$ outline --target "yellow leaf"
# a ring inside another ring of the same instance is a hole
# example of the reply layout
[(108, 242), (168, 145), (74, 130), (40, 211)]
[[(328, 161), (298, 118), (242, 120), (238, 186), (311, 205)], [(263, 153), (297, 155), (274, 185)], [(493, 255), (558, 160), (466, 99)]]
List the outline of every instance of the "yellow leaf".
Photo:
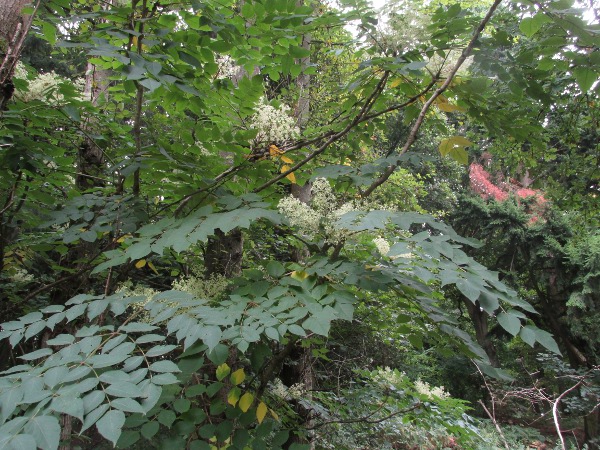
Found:
[(269, 409), (269, 411), (273, 418), (278, 421), (280, 420), (278, 415), (273, 409)]
[(275, 145), (270, 145), (269, 150), (270, 155), (271, 157), (275, 157), (280, 155), (284, 152)]
[(303, 271), (294, 271), (289, 275), (294, 279), (301, 281), (307, 278), (309, 274)]
[(245, 374), (243, 368), (241, 368), (232, 373), (230, 378), (233, 385), (236, 386), (243, 382), (245, 378)]
[(282, 173), (285, 172), (290, 169), (290, 166), (288, 165), (283, 165), (281, 168), (280, 172)]
[(216, 376), (218, 381), (222, 380), (229, 374), (231, 370), (227, 363), (224, 363), (217, 367), (216, 372)]
[(259, 424), (263, 421), (266, 415), (268, 409), (265, 403), (261, 401), (257, 408), (256, 412), (256, 416)]
[(280, 159), (284, 162), (289, 164), (293, 164), (293, 160), (292, 160), (288, 157), (284, 155), (282, 155)]
[(235, 407), (240, 397), (241, 391), (238, 387), (233, 387), (229, 392), (227, 398), (228, 403), (231, 405)]
[(443, 111), (444, 112), (453, 112), (457, 111), (462, 112), (464, 111), (464, 108), (459, 107), (459, 106), (448, 103), (441, 103), (437, 105), (439, 110)]
[(290, 180), (292, 184), (296, 184), (296, 179), (294, 173), (291, 173), (287, 175), (286, 178)]
[(390, 83), (390, 88), (394, 88), (398, 86), (402, 83), (402, 79), (398, 78), (394, 80)]
[(154, 273), (158, 275), (158, 272), (154, 265), (150, 262), (147, 262), (148, 266)]
[(439, 150), (442, 156), (448, 155), (453, 149), (458, 148), (463, 148), (474, 144), (467, 139), (462, 136), (454, 136), (446, 139), (443, 139), (440, 143)]
[(146, 260), (144, 259), (140, 259), (142, 260), (138, 260), (135, 264), (135, 266), (138, 270), (139, 269), (143, 268), (146, 264)]
[(239, 402), (239, 406), (240, 408), (244, 413), (247, 412), (250, 407), (252, 403), (254, 398), (253, 395), (247, 392), (240, 398)]

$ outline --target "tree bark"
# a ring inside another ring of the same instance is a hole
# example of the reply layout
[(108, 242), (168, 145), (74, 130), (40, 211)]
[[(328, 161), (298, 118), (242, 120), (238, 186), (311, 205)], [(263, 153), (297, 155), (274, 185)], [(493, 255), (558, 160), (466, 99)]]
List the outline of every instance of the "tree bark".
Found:
[[(26, 36), (30, 28), (34, 15), (24, 15), (22, 11), (24, 7), (32, 3), (31, 0), (2, 0), (0, 3), (0, 55), (2, 59), (0, 66), (0, 111), (5, 109), (14, 92), (14, 86), (12, 82), (12, 76), (16, 65), (20, 56)], [(34, 2), (34, 12), (37, 10), (40, 0)]]

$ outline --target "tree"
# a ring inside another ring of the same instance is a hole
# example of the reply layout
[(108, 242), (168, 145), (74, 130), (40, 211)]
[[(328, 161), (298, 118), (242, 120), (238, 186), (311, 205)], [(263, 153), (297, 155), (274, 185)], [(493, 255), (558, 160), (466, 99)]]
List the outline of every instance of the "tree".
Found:
[[(432, 35), (418, 46), (406, 49), (346, 41), (347, 33), (333, 31), (358, 20), (364, 33), (375, 33), (368, 6), (360, 1), (341, 11), (306, 6), (295, 1), (261, 2), (115, 2), (105, 10), (91, 3), (80, 10), (59, 0), (47, 3), (59, 23), (78, 24), (77, 32), (62, 37), (59, 48), (85, 47), (96, 70), (111, 70), (108, 100), (101, 106), (85, 101), (72, 83), (60, 82), (44, 97), (29, 103), (16, 97), (3, 115), (1, 165), (9, 175), (1, 186), (20, 202), (7, 204), (6, 212), (22, 222), (22, 239), (6, 241), (2, 276), (10, 281), (12, 298), (28, 314), (3, 324), (0, 337), (7, 338), (13, 363), (0, 380), (0, 443), (56, 448), (60, 436), (59, 415), (66, 414), (81, 421), (80, 434), (94, 427), (103, 438), (124, 447), (158, 436), (170, 448), (244, 447), (248, 445), (280, 447), (293, 435), (311, 436), (294, 411), (278, 404), (272, 392), (275, 380), (295, 350), (309, 348), (314, 356), (322, 353), (333, 321), (351, 321), (356, 306), (384, 294), (393, 299), (397, 308), (418, 318), (420, 335), (437, 337), (467, 355), (490, 373), (496, 373), (482, 350), (439, 305), (449, 284), (491, 315), (502, 310), (511, 319), (499, 322), (512, 336), (522, 332), (530, 305), (462, 250), (473, 243), (429, 215), (383, 208), (375, 192), (395, 177), (430, 113), (439, 119), (463, 93), (454, 76), (478, 45), (500, 2), (480, 14), (452, 6), (432, 13)], [(365, 160), (362, 149), (370, 146), (386, 115), (401, 110), (411, 126), (402, 144), (383, 158)], [(93, 142), (107, 159), (96, 165), (103, 182), (78, 186), (72, 177), (82, 142)], [(414, 394), (389, 405), (389, 416), (417, 410), (436, 416), (433, 397)], [(463, 49), (448, 72), (428, 72), (425, 59), (455, 47)], [(314, 88), (331, 96), (316, 103), (298, 108), (303, 130), (289, 113), (292, 105), (306, 105), (307, 76), (315, 76)], [(352, 68), (331, 74), (312, 51), (331, 52)], [(316, 428), (329, 422), (325, 398), (310, 400), (317, 414), (311, 420)], [(469, 141), (455, 136), (447, 139), (446, 152), (461, 159)], [(534, 340), (553, 350), (556, 346), (548, 334), (532, 326)], [(312, 181), (311, 195), (303, 202), (288, 193)], [(332, 36), (336, 39), (308, 46), (305, 37)], [(448, 410), (438, 420), (452, 429), (456, 419)], [(55, 207), (40, 209), (40, 193), (46, 193)], [(25, 269), (39, 279), (18, 277)], [(26, 91), (32, 80), (27, 75), (21, 84)], [(86, 242), (85, 255), (73, 251)], [(303, 248), (302, 259), (291, 248)], [(375, 372), (362, 379), (379, 379)]]

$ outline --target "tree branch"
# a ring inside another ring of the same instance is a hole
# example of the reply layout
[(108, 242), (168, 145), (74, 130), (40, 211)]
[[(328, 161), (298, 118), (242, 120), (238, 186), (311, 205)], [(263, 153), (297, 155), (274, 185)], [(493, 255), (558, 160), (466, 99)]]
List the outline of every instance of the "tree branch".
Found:
[[(435, 101), (449, 86), (453, 80), (457, 72), (467, 58), (471, 53), (481, 33), (490, 20), (502, 0), (495, 0), (487, 13), (475, 30), (468, 45), (463, 50), (459, 58), (445, 81), (432, 95), (425, 103), (421, 109), (420, 113), (403, 147), (399, 153), (400, 156), (407, 152), (416, 140), (417, 134), (425, 118), (426, 114), (431, 106)], [(390, 165), (379, 178), (372, 183), (362, 194), (363, 199), (367, 197), (378, 187), (386, 182), (400, 164), (400, 159), (394, 164)]]

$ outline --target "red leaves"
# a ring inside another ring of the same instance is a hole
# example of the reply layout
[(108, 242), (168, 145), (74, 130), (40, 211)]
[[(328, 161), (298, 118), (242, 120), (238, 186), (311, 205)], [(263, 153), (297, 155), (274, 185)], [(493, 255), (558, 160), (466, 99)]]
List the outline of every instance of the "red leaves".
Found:
[(479, 163), (472, 163), (469, 168), (470, 185), (472, 190), (484, 199), (493, 199), (499, 202), (505, 201), (512, 195), (518, 199), (526, 199), (534, 197), (534, 201), (527, 206), (528, 213), (532, 215), (529, 225), (537, 222), (544, 211), (545, 205), (547, 201), (541, 191), (520, 186), (516, 181), (512, 180), (508, 183), (502, 182), (495, 184), (490, 180), (491, 176)]

